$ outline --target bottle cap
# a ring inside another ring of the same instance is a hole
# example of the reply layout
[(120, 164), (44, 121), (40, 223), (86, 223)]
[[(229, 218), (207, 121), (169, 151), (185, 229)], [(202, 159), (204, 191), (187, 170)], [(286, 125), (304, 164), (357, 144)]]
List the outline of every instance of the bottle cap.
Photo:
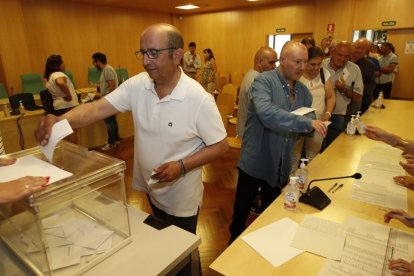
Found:
[(305, 158), (301, 158), (300, 161), (301, 159), (300, 168), (305, 168), (306, 167), (306, 163), (304, 163), (309, 161), (309, 159)]

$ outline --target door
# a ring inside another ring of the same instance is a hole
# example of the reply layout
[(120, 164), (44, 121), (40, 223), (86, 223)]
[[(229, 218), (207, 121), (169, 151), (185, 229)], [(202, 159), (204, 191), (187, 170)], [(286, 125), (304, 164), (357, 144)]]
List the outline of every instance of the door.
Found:
[(387, 41), (392, 43), (395, 48), (395, 52), (398, 56), (399, 62), (395, 79), (393, 85), (391, 97), (393, 98), (402, 99), (407, 99), (414, 100), (414, 82), (413, 73), (414, 57), (414, 53), (409, 54), (405, 54), (406, 41), (414, 41), (414, 29), (401, 29), (399, 30), (388, 30), (388, 36)]

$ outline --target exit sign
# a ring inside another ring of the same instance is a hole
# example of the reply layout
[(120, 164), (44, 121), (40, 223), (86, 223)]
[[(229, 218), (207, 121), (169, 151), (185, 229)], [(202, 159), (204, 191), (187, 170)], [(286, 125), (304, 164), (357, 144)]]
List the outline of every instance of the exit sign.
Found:
[(396, 21), (383, 21), (382, 24), (382, 26), (396, 26)]
[(284, 28), (276, 28), (276, 32), (278, 33), (282, 32), (286, 32), (286, 29)]

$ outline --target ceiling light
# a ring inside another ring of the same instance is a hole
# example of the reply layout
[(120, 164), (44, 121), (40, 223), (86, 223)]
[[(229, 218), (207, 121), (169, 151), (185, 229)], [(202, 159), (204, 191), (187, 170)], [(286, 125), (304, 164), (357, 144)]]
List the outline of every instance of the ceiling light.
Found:
[(200, 7), (195, 5), (189, 4), (187, 5), (180, 6), (174, 7), (178, 9), (188, 10), (195, 9), (199, 8)]

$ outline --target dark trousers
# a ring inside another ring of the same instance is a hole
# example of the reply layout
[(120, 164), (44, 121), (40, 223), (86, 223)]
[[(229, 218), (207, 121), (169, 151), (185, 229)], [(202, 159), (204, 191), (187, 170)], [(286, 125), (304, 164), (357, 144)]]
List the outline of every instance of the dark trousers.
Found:
[(107, 128), (108, 138), (108, 144), (114, 144), (115, 142), (120, 140), (119, 138), (118, 131), (118, 127), (116, 119), (116, 115), (105, 118), (105, 123)]
[[(148, 195), (147, 196), (148, 200), (150, 204), (153, 214), (156, 217), (172, 224), (180, 228), (190, 232), (196, 235), (197, 222), (198, 218), (199, 210), (198, 210), (196, 215), (188, 217), (179, 217), (168, 214), (158, 208), (154, 205), (152, 203)], [(199, 254), (196, 260), (196, 264), (192, 264), (191, 259), (188, 264), (183, 267), (175, 276), (187, 276), (192, 275), (192, 265), (198, 266), (199, 275), (201, 275), (201, 264)]]
[(374, 101), (377, 97), (378, 99), (379, 92), (382, 91), (384, 96), (384, 99), (389, 99), (391, 98), (392, 82), (388, 82), (388, 83), (381, 84), (377, 84), (375, 89), (374, 92)]
[(171, 215), (168, 214), (158, 208), (154, 205), (152, 203), (149, 197), (150, 196), (147, 196), (154, 216), (172, 224), (178, 227), (190, 232), (194, 234), (196, 233), (197, 222), (198, 218), (198, 211), (196, 215), (188, 217), (179, 217)]
[(281, 191), (279, 187), (271, 187), (264, 181), (253, 177), (245, 173), (243, 170), (239, 169), (239, 173), (233, 212), (232, 223), (230, 226), (230, 232), (231, 236), (229, 242), (230, 245), (246, 228), (246, 222), (250, 209), (255, 198), (259, 187), (261, 188), (261, 194), (262, 208), (265, 209), (280, 195)]
[(345, 115), (341, 115), (333, 114), (330, 119), (331, 123), (328, 127), (327, 135), (326, 136), (323, 142), (321, 152), (325, 150), (345, 129)]

